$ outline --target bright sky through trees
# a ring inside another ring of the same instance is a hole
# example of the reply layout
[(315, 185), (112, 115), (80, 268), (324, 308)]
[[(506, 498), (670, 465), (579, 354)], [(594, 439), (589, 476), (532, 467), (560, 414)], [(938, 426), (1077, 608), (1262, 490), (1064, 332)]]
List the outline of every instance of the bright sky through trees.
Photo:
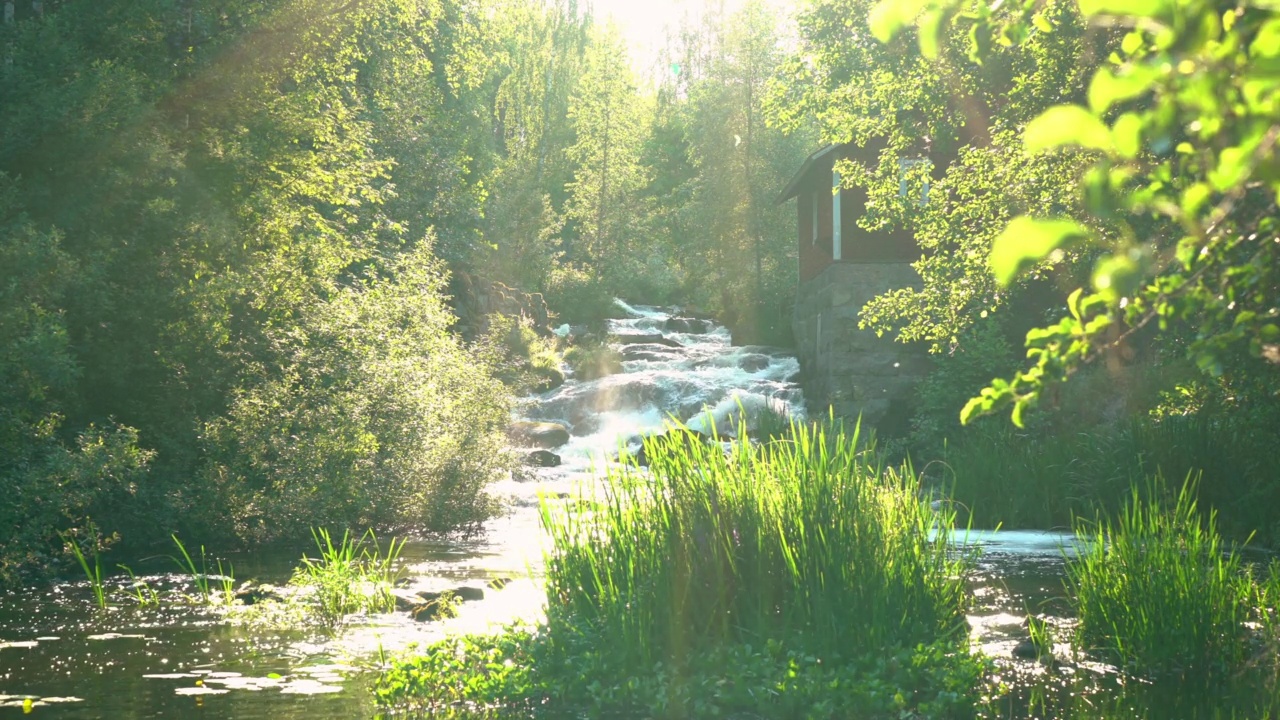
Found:
[[(635, 67), (644, 75), (648, 74), (667, 40), (667, 36), (677, 30), (686, 17), (692, 22), (705, 13), (732, 14), (746, 4), (746, 0), (594, 0), (593, 5), (598, 15), (603, 18), (611, 18), (627, 41)], [(783, 8), (791, 4), (783, 0), (766, 0), (768, 5)]]

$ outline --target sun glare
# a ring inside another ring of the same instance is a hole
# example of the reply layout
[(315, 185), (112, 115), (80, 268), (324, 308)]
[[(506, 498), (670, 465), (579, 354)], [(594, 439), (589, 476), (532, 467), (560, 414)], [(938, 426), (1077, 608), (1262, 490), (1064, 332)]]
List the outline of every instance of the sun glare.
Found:
[[(592, 5), (598, 17), (612, 20), (627, 42), (633, 64), (642, 71), (650, 71), (670, 37), (674, 36), (682, 25), (696, 23), (706, 14), (730, 15), (746, 5), (747, 0), (593, 0)], [(781, 7), (790, 4), (784, 0), (766, 0), (766, 4)]]

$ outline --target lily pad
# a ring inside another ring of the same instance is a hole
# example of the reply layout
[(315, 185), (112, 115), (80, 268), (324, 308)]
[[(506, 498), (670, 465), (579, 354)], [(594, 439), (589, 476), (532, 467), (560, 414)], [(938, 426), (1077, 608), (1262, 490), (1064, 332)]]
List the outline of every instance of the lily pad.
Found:
[(205, 686), (194, 686), (192, 687), (183, 687), (174, 689), (177, 695), (190, 696), (217, 695), (229, 693), (227, 689), (213, 688)]

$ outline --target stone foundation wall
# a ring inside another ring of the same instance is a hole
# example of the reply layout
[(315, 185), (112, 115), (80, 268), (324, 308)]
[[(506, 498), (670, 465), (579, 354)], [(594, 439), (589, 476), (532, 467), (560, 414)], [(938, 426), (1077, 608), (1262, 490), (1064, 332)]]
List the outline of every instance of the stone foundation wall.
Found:
[(906, 432), (916, 385), (929, 369), (927, 354), (920, 348), (909, 346), (858, 328), (858, 314), (869, 299), (893, 289), (919, 285), (919, 277), (909, 263), (847, 263), (833, 263), (812, 280), (799, 285), (792, 322), (801, 369), (801, 380), (811, 417), (826, 414), (829, 405), (838, 416), (853, 420), (861, 414), (864, 424), (874, 425), (883, 435), (900, 435)]

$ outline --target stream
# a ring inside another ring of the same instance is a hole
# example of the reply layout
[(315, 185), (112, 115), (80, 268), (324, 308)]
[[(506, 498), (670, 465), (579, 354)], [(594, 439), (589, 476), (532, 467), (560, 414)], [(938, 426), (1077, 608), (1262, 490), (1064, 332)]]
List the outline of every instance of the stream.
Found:
[[(629, 318), (611, 321), (610, 333), (623, 339), (624, 372), (595, 381), (574, 380), (517, 406), (520, 418), (560, 422), (571, 428), (570, 442), (553, 450), (563, 462), (559, 467), (534, 469), (491, 488), (510, 508), (471, 540), (409, 540), (400, 557), (410, 591), (447, 589), (463, 585), (483, 589), (484, 599), (464, 603), (457, 618), (420, 623), (404, 612), (356, 618), (334, 638), (312, 631), (229, 621), (218, 608), (184, 604), (142, 609), (125, 599), (129, 579), (114, 574), (109, 583), (115, 602), (99, 611), (83, 579), (0, 595), (0, 717), (25, 714), (54, 718), (230, 718), (286, 720), (369, 717), (374, 713), (368, 689), (382, 657), (455, 633), (484, 631), (519, 619), (536, 620), (541, 613), (544, 540), (537, 511), (540, 496), (567, 498), (594, 478), (593, 470), (615, 455), (620, 443), (638, 447), (640, 434), (660, 429), (671, 415), (697, 429), (745, 408), (749, 414), (769, 405), (802, 417), (806, 409), (795, 378), (799, 362), (786, 352), (764, 347), (732, 347), (727, 329), (706, 321), (684, 322), (662, 308), (622, 306)], [(1055, 670), (1011, 655), (1026, 634), (1023, 622), (1028, 610), (1047, 617), (1063, 638), (1069, 625), (1063, 600), (1063, 555), (1071, 551), (1072, 537), (1059, 532), (971, 532), (959, 540), (981, 550), (971, 581), (974, 602), (970, 617), (973, 645), (997, 660), (1001, 681), (1013, 689), (994, 702), (989, 717), (1196, 717), (1164, 693), (1139, 693), (1132, 709), (1113, 668), (1081, 662)], [(237, 578), (284, 584), (306, 548), (288, 547), (218, 555), (233, 566)], [(191, 589), (172, 559), (159, 555), (130, 563), (138, 577), (157, 588)], [(1223, 705), (1215, 698), (1197, 696), (1206, 707)], [(1037, 701), (1062, 710), (1043, 715)], [(496, 590), (493, 580), (510, 580)]]

